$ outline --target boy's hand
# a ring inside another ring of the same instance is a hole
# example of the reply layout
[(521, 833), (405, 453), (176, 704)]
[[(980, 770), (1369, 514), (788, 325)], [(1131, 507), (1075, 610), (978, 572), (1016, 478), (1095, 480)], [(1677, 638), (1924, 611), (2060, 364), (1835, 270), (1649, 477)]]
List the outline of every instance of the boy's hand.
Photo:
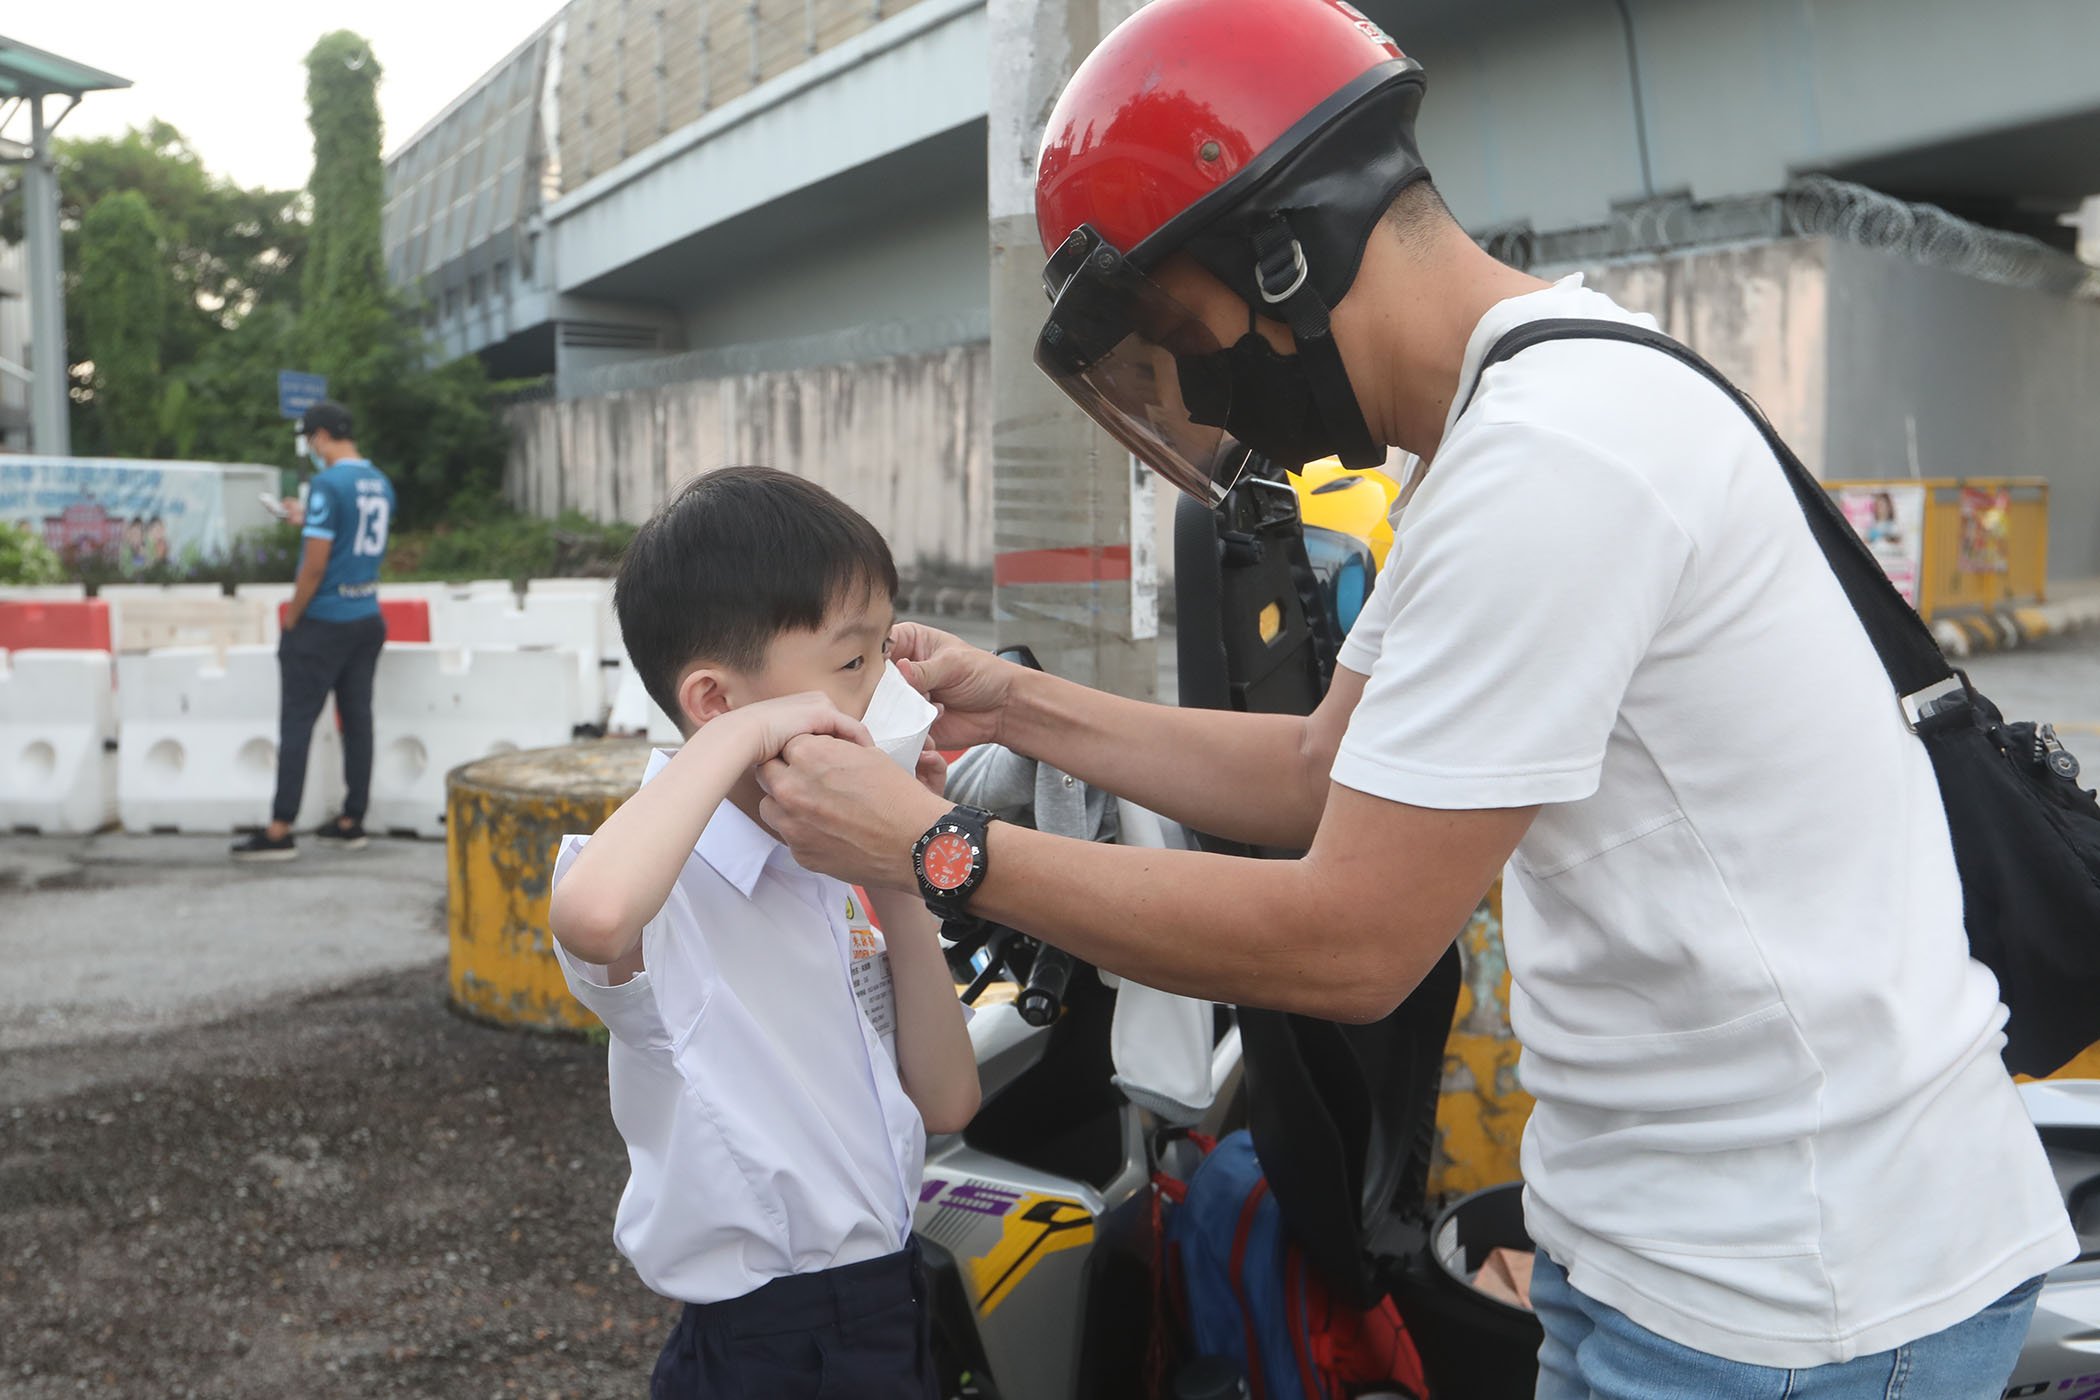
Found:
[(916, 765), (915, 775), (920, 783), (936, 796), (945, 796), (945, 786), (948, 768), (947, 762), (929, 737)]
[(828, 697), (816, 691), (759, 702), (732, 712), (730, 716), (742, 725), (751, 746), (753, 767), (776, 758), (792, 738), (807, 734), (832, 736), (862, 746), (871, 746), (872, 740), (862, 723), (840, 712)]

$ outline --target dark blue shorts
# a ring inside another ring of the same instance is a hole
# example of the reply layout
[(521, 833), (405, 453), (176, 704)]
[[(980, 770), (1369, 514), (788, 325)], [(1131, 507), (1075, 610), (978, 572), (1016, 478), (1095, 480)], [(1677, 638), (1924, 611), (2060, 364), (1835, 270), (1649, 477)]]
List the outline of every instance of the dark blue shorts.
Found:
[(653, 1400), (938, 1400), (923, 1274), (916, 1242), (897, 1254), (816, 1273), (778, 1278), (741, 1297), (707, 1305), (687, 1305), (660, 1355), (650, 1383)]

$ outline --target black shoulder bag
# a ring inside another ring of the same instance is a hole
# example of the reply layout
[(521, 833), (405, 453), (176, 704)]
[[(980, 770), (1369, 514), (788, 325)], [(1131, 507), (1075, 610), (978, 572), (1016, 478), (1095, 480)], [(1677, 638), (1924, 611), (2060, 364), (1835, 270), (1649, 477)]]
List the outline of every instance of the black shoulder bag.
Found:
[(1948, 662), (1928, 628), (1889, 582), (1867, 546), (1749, 397), (1689, 348), (1658, 332), (1610, 320), (1556, 319), (1523, 324), (1497, 341), (1483, 359), (1481, 371), (1536, 344), (1563, 339), (1605, 339), (1646, 346), (1675, 357), (1726, 392), (1758, 428), (1786, 473), (1812, 533), (1880, 657), (1907, 723), (1924, 744), (1934, 767), (1952, 837), (1972, 955), (1994, 972), (2010, 1016), (2003, 1059), (2013, 1072), (2045, 1076), (2100, 1039), (2100, 803), (2078, 784), (2079, 765), (2046, 724), (2011, 723)]

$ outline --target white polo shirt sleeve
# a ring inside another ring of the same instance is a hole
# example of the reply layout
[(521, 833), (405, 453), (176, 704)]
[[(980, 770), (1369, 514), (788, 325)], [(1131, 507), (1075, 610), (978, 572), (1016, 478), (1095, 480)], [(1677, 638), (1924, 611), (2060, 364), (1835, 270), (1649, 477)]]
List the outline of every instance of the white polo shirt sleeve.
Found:
[(1369, 678), (1331, 769), (1334, 782), (1388, 800), (1450, 811), (1578, 801), (1597, 790), (1606, 746), (1631, 677), (1694, 569), (1693, 543), (1646, 478), (1577, 437), (1533, 425), (1486, 421), (1450, 440), (1402, 515), (1386, 568), (1339, 655), (1340, 664)]
[[(668, 1051), (672, 1041), (658, 1008), (650, 973), (645, 969), (618, 986), (610, 985), (607, 966), (582, 961), (550, 938), (559, 964), (572, 995), (603, 1022), (613, 1037), (637, 1049)], [(589, 838), (582, 835), (564, 835), (549, 886), (550, 891), (559, 884)]]

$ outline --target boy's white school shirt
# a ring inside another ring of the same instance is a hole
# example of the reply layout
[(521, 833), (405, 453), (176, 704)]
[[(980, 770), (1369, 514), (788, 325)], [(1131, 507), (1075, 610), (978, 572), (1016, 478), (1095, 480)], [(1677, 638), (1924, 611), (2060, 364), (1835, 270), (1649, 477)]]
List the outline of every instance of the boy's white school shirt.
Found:
[[(620, 986), (607, 986), (607, 970), (555, 950), (573, 995), (607, 1024), (611, 1115), (627, 1146), (632, 1173), (616, 1212), (615, 1242), (648, 1287), (667, 1297), (699, 1305), (740, 1296), (773, 1279), (870, 1260), (904, 1248), (920, 1183), (925, 1137), (921, 1116), (902, 1088), (896, 1065), (894, 1000), (883, 939), (850, 886), (800, 868), (783, 844), (729, 802), (723, 802), (699, 839), (662, 911), (643, 930), (644, 971)], [(552, 879), (558, 884), (588, 837), (564, 836)], [(672, 756), (659, 749), (643, 776), (651, 781)]]

